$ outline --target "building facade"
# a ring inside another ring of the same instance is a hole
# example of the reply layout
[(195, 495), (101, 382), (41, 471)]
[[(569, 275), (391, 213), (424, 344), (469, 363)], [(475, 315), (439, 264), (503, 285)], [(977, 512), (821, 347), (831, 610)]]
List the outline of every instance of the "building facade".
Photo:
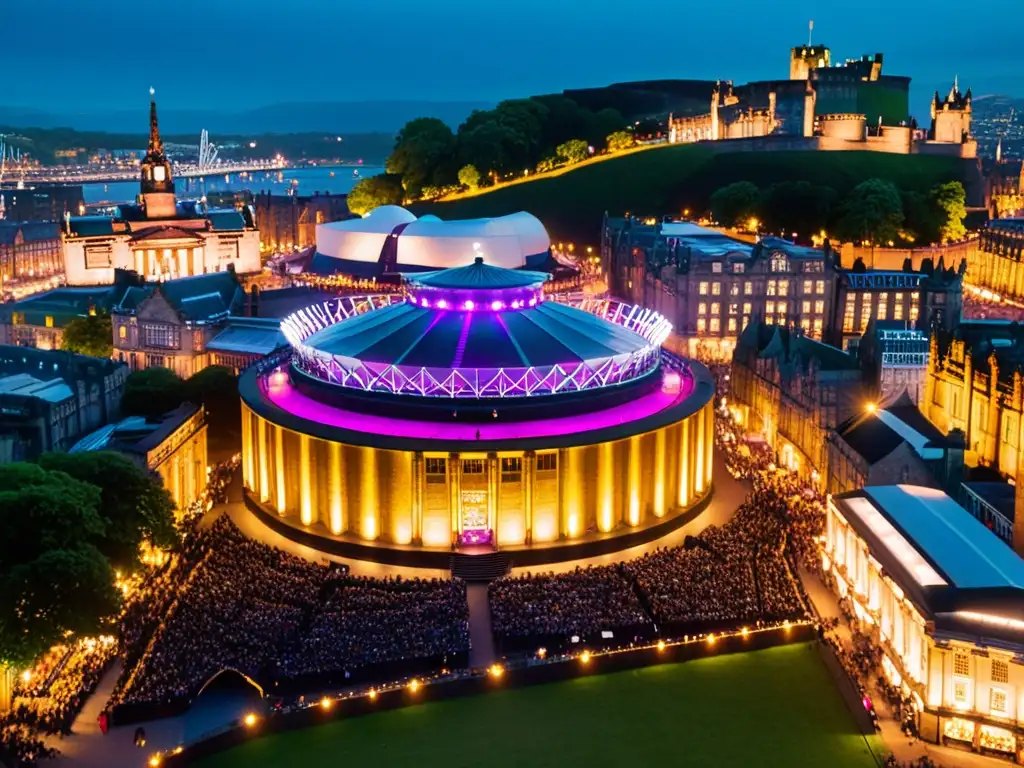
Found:
[(233, 271), (229, 271), (178, 279), (160, 283), (129, 286), (118, 291), (112, 302), (113, 357), (135, 371), (157, 366), (169, 368), (184, 379), (210, 365), (210, 353), (207, 346), (224, 328), (232, 311), (238, 311), (244, 303), (244, 293)]
[(935, 489), (903, 485), (870, 487), (830, 498), (822, 560), (838, 595), (850, 603), (861, 630), (882, 652), (883, 675), (915, 703), (918, 730), (925, 741), (960, 746), (1020, 761), (1024, 756), (1024, 629), (1019, 607), (1024, 604), (1024, 561), (947, 495)]
[(114, 288), (106, 286), (81, 288), (61, 287), (20, 300), (0, 305), (0, 343), (46, 350), (56, 350), (61, 348), (65, 329), (73, 320), (109, 310)]
[(274, 195), (268, 192), (256, 194), (253, 202), (260, 234), (260, 244), (265, 251), (273, 253), (307, 248), (316, 244), (316, 225), (353, 218), (347, 206), (347, 194), (316, 193), (312, 195)]
[(929, 333), (917, 323), (912, 324), (909, 320), (902, 321), (891, 320), (869, 322), (868, 330), (859, 342), (857, 354), (876, 391), (874, 398), (878, 403), (889, 403), (906, 394), (915, 405), (923, 400), (926, 382), (930, 347)]
[(84, 212), (85, 205), (82, 185), (28, 185), (20, 189), (0, 189), (0, 208), (3, 212), (2, 218), (9, 222), (59, 222), (68, 214), (75, 215)]
[(63, 275), (64, 270), (59, 223), (43, 221), (21, 222), (0, 221), (0, 299), (19, 296), (37, 290), (49, 280)]
[(1024, 219), (999, 219), (987, 223), (980, 236), (979, 246), (967, 273), (968, 279), (974, 286), (987, 290), (1002, 297), (1018, 300), (1024, 300), (1024, 265), (1020, 262), (1024, 254)]
[(71, 453), (96, 450), (112, 450), (122, 453), (142, 469), (156, 473), (171, 496), (177, 510), (181, 513), (200, 500), (207, 486), (207, 429), (203, 407), (185, 403), (157, 420), (136, 416), (105, 426), (82, 439), (70, 449)]
[(177, 201), (170, 163), (165, 154), (158, 127), (155, 102), (151, 102), (149, 149), (140, 166), (141, 180), (138, 204), (120, 206), (115, 216), (66, 217), (63, 231), (64, 265), (68, 285), (112, 284), (116, 269), (133, 270), (148, 280), (171, 279), (232, 269), (240, 275), (259, 272), (261, 268), (259, 237), (252, 209), (210, 211), (202, 203)]
[(113, 361), (57, 351), (45, 351), (12, 346), (0, 346), (0, 399), (4, 400), (0, 414), (0, 462), (32, 460), (44, 452), (68, 450), (78, 439), (119, 416), (125, 381), (128, 375), (127, 367)]
[(827, 463), (827, 438), (831, 429), (865, 408), (863, 374), (856, 358), (840, 350), (802, 335), (797, 331), (760, 322), (751, 323), (741, 334), (733, 359), (731, 371), (729, 409), (734, 419), (750, 433), (761, 434), (778, 457), (779, 463), (820, 487), (824, 486)]

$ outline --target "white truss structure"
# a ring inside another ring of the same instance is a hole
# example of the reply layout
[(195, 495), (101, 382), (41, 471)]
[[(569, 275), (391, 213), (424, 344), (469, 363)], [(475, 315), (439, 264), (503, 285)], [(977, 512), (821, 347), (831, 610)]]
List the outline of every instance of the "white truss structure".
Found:
[(218, 149), (214, 144), (209, 141), (208, 131), (204, 128), (201, 132), (198, 161), (198, 171), (207, 171), (212, 169), (217, 161)]

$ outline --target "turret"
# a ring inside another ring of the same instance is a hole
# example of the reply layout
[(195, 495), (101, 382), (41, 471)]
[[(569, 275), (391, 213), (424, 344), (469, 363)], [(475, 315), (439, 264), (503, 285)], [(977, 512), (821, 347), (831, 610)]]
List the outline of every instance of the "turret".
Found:
[(154, 97), (155, 91), (151, 87), (150, 121), (149, 142), (147, 152), (140, 165), (141, 182), (140, 187), (140, 201), (144, 208), (146, 217), (150, 219), (175, 217), (176, 213), (175, 189), (171, 169), (171, 165), (165, 154), (159, 130), (156, 105)]

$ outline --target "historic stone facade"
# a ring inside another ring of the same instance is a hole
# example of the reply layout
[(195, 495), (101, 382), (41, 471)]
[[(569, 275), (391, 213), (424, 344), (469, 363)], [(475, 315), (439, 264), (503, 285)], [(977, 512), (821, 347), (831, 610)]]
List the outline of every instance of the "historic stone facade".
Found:
[(1016, 219), (989, 221), (981, 232), (979, 246), (966, 275), (971, 284), (979, 288), (986, 289), (1002, 297), (1018, 300), (1024, 300), (1024, 264), (1020, 263), (1024, 255), (1024, 221)]

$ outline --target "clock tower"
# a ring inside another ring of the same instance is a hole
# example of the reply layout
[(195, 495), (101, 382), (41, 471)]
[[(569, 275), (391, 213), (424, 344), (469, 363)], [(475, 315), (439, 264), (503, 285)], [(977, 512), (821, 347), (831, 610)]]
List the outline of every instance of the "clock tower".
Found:
[(150, 132), (147, 152), (141, 163), (140, 201), (142, 205), (147, 219), (173, 218), (177, 214), (174, 184), (171, 173), (171, 165), (165, 154), (159, 131), (156, 106), (154, 98), (154, 89), (150, 88), (151, 103), (150, 108)]

